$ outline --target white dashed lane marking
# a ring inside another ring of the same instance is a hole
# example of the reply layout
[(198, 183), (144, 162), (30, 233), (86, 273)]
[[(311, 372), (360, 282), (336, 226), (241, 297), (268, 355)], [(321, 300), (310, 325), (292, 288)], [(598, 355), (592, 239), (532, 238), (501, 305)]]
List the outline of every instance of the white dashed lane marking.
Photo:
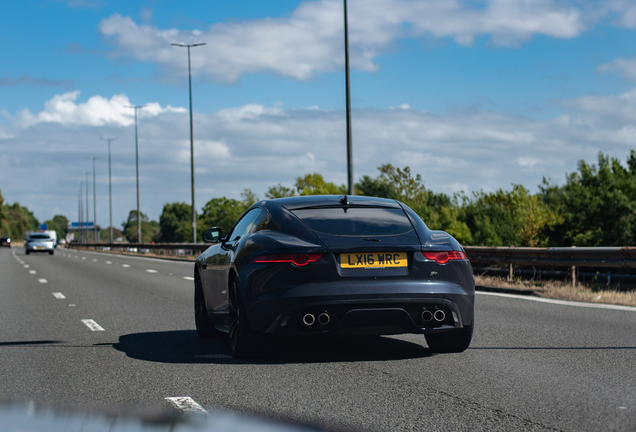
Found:
[(183, 277), (183, 279), (193, 281), (194, 279), (194, 277), (190, 277), (186, 276), (187, 277)]
[(46, 279), (42, 278), (38, 279), (38, 282), (43, 283), (48, 283), (48, 281)]
[(91, 319), (82, 319), (82, 321), (87, 327), (93, 331), (105, 331), (104, 328), (103, 328), (93, 320)]
[(169, 402), (180, 411), (185, 413), (192, 414), (207, 414), (207, 411), (200, 405), (190, 397), (166, 397), (165, 399)]
[(109, 265), (112, 264), (112, 263), (113, 262), (109, 261), (104, 262)]
[(62, 293), (58, 292), (53, 292), (52, 295), (57, 299), (64, 299), (66, 298)]
[(131, 266), (127, 264), (122, 264), (122, 267), (127, 268), (129, 268)]
[(158, 273), (158, 271), (156, 270), (150, 269), (146, 269), (146, 272), (151, 273)]
[(91, 260), (94, 262), (95, 262), (99, 261), (96, 259)]
[(32, 274), (36, 274), (36, 271), (34, 270), (29, 270), (29, 273)]
[(85, 260), (86, 260), (86, 257), (83, 257), (80, 259)]
[(28, 268), (31, 267), (27, 264), (24, 264), (23, 266), (24, 268)]

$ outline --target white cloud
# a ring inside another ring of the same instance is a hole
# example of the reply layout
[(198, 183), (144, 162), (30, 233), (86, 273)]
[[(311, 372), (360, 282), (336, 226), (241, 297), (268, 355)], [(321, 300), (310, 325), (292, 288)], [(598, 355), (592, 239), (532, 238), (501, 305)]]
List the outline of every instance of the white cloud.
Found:
[(603, 64), (599, 66), (598, 71), (602, 73), (607, 72), (612, 72), (617, 73), (627, 80), (631, 80), (636, 81), (636, 57), (631, 58), (620, 58), (616, 59), (611, 62)]
[[(342, 0), (303, 1), (289, 17), (258, 19), (241, 22), (217, 23), (204, 30), (161, 29), (148, 24), (138, 24), (130, 18), (115, 14), (103, 20), (99, 30), (116, 45), (115, 54), (159, 64), (167, 75), (184, 77), (187, 73), (184, 63), (185, 53), (183, 49), (170, 46), (171, 43), (208, 43), (191, 50), (193, 74), (208, 77), (219, 82), (234, 82), (246, 73), (269, 72), (299, 80), (308, 80), (316, 73), (336, 70), (344, 66)], [(373, 60), (393, 45), (399, 38), (429, 35), (439, 38), (451, 38), (461, 45), (471, 45), (478, 36), (489, 36), (495, 45), (516, 45), (537, 35), (559, 38), (577, 37), (587, 26), (581, 8), (566, 6), (555, 0), (487, 0), (478, 4), (468, 0), (360, 0), (349, 5), (350, 51), (352, 67), (365, 71), (375, 71), (378, 67)]]
[[(45, 103), (45, 109), (34, 116), (27, 108), (19, 113), (19, 124), (23, 127), (29, 127), (39, 123), (57, 123), (67, 126), (102, 126), (108, 124), (123, 126), (128, 126), (134, 123), (134, 111), (129, 107), (131, 104), (127, 96), (122, 94), (112, 96), (110, 100), (98, 95), (90, 97), (85, 103), (76, 103), (81, 91), (73, 91), (68, 93), (57, 95)], [(157, 103), (150, 103), (138, 111), (138, 117), (155, 116), (167, 112), (187, 112), (186, 108), (176, 108), (169, 106), (163, 108)]]
[[(594, 164), (599, 151), (624, 160), (636, 141), (636, 88), (618, 96), (590, 96), (561, 102), (568, 113), (550, 120), (537, 120), (487, 110), (453, 110), (441, 116), (409, 109), (359, 110), (353, 111), (353, 139), (354, 177), (378, 175), (377, 167), (385, 163), (403, 167), (409, 165), (413, 172), (421, 174), (427, 187), (437, 192), (446, 192), (508, 189), (511, 183), (519, 183), (534, 191), (544, 176), (563, 183), (565, 173), (576, 171), (576, 162), (582, 158)], [(0, 184), (11, 184), (11, 188), (1, 191), (8, 202), (18, 201), (27, 206), (42, 220), (52, 217), (48, 209), (60, 207), (72, 218), (77, 208), (77, 190), (87, 171), (93, 169), (87, 156), (97, 156), (98, 212), (106, 218), (108, 185), (105, 144), (98, 136), (120, 137), (112, 143), (115, 216), (118, 225), (136, 205), (134, 133), (129, 114), (121, 113), (119, 107), (129, 102), (124, 94), (108, 99), (93, 95), (86, 103), (77, 103), (77, 93), (55, 96), (40, 113), (30, 114), (33, 121), (27, 125), (21, 116), (8, 117), (8, 126), (0, 125)], [(202, 206), (213, 197), (225, 196), (239, 198), (243, 188), (250, 188), (262, 197), (267, 188), (279, 183), (291, 185), (297, 177), (309, 172), (320, 172), (327, 180), (341, 184), (346, 182), (346, 147), (344, 115), (342, 111), (310, 109), (292, 110), (250, 104), (207, 114), (194, 113), (194, 124), (197, 203)], [(151, 103), (139, 131), (139, 150), (142, 211), (157, 220), (165, 202), (189, 202), (190, 186), (189, 121), (184, 109), (167, 109)], [(110, 117), (104, 107), (116, 106)]]

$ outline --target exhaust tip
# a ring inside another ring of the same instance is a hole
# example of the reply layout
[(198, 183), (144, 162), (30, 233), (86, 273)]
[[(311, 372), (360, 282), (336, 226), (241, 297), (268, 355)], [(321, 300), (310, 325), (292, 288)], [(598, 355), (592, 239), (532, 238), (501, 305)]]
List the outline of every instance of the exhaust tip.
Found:
[(432, 312), (428, 310), (424, 310), (421, 314), (421, 318), (423, 322), (427, 323), (433, 320), (433, 314)]
[(445, 312), (442, 310), (436, 310), (434, 314), (434, 317), (437, 322), (441, 322), (444, 321), (445, 317)]
[(318, 322), (322, 325), (327, 325), (330, 321), (330, 316), (325, 312), (323, 313), (321, 313), (318, 317)]
[(303, 324), (306, 326), (310, 326), (314, 324), (316, 320), (313, 314), (305, 314), (302, 319)]

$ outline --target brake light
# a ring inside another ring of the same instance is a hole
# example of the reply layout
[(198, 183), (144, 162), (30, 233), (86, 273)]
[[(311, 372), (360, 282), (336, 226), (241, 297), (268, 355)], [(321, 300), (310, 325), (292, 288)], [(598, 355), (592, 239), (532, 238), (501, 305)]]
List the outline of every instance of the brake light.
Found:
[(260, 256), (256, 258), (251, 261), (253, 263), (291, 263), (297, 266), (304, 266), (312, 262), (320, 261), (324, 255), (324, 253), (318, 253), (304, 254), (286, 254), (266, 255)]
[(436, 252), (427, 251), (422, 253), (428, 260), (433, 260), (439, 264), (444, 264), (452, 260), (464, 260), (468, 259), (466, 254), (462, 251), (434, 251)]

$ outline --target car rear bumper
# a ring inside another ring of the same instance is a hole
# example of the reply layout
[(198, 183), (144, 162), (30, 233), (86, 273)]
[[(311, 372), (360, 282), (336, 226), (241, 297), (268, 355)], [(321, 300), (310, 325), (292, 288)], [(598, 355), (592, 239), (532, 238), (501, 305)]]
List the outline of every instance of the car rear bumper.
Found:
[[(398, 282), (394, 281), (351, 281), (341, 284), (308, 284), (261, 296), (247, 302), (250, 325), (257, 332), (295, 336), (316, 336), (341, 335), (423, 333), (443, 332), (473, 324), (474, 298), (474, 286), (467, 290), (455, 284), (444, 282), (426, 282), (406, 281)], [(444, 318), (426, 320), (431, 316), (426, 311)]]

